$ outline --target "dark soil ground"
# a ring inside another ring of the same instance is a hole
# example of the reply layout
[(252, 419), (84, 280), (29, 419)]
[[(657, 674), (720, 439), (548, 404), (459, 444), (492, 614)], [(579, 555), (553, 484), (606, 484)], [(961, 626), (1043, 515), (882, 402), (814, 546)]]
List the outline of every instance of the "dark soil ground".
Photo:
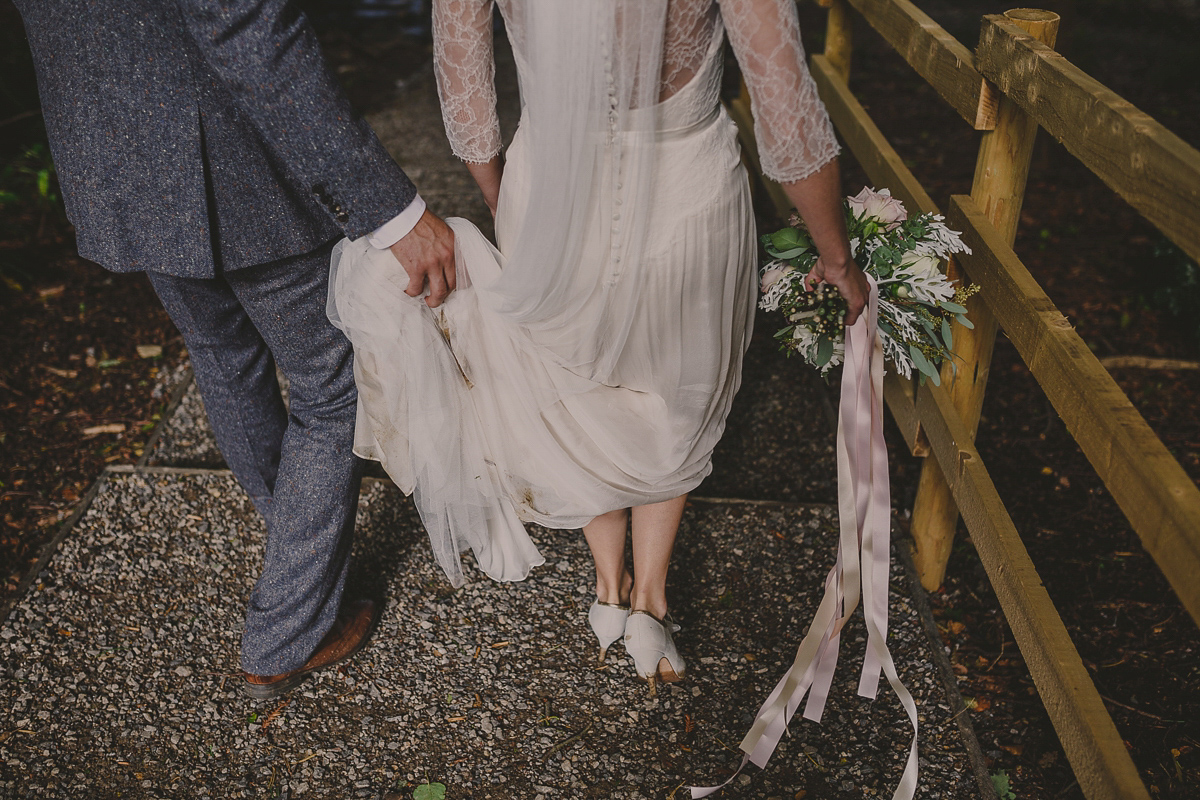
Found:
[[(1002, 334), (996, 345), (990, 385), (977, 440), (983, 458), (1082, 657), (1153, 797), (1185, 799), (1200, 795), (1200, 634), (1010, 343)], [(1161, 235), (1043, 132), (1036, 149), (1015, 250), (1097, 356), (1130, 355), (1196, 360), (1199, 351), (1194, 316), (1175, 319), (1161, 307), (1164, 295), (1183, 294), (1153, 250)], [(1078, 799), (1080, 791), (968, 536), (961, 525), (944, 587), (931, 598), (964, 695), (975, 699), (974, 726), (994, 772), (1005, 771), (1017, 797)], [(1096, 78), (1156, 118), (1191, 145), (1200, 145), (1200, 90), (1192, 77), (1200, 63), (1200, 23), (1194, 5), (1060, 2), (1041, 4), (1063, 15), (1058, 49)], [(851, 86), (936, 202), (944, 209), (951, 194), (969, 192), (979, 138), (866, 24), (858, 25)], [(1200, 371), (1118, 369), (1113, 376), (1194, 480), (1200, 477)], [(970, 48), (977, 41), (980, 16), (1004, 9), (988, 2), (926, 2), (917, 4)], [(892, 466), (900, 481), (897, 505), (909, 508), (919, 471), (895, 435)], [(846, 186), (851, 191), (867, 179), (846, 158)], [(821, 30), (820, 14), (806, 13), (809, 30)]]
[[(12, 591), (51, 534), (106, 464), (135, 460), (167, 398), (154, 395), (155, 372), (183, 357), (181, 343), (143, 276), (112, 275), (74, 255), (72, 233), (61, 216), (9, 204), (0, 213), (0, 497), (0, 596)], [(1001, 335), (978, 439), (982, 456), (1154, 798), (1200, 797), (1200, 635), (1012, 347)], [(1044, 135), (1035, 154), (1016, 250), (1098, 356), (1129, 355), (1198, 359), (1195, 318), (1173, 318), (1162, 306), (1166, 274), (1152, 253), (1159, 234), (1059, 147)], [(974, 700), (973, 723), (994, 772), (1005, 771), (1018, 798), (1082, 797), (966, 532), (960, 529), (945, 585), (932, 600), (964, 694)], [(1137, 2), (1045, 2), (1064, 16), (1059, 51), (1192, 144), (1200, 146), (1200, 47), (1196, 5), (1188, 0)], [(938, 204), (969, 189), (979, 134), (972, 131), (864, 24), (858, 25), (852, 86)], [(322, 14), (324, 44), (358, 107), (366, 112), (388, 101), (392, 86), (429, 56), (426, 43), (398, 35), (384, 23), (360, 29), (337, 24)], [(1114, 376), (1189, 474), (1200, 480), (1200, 371), (1122, 369)], [(919, 5), (969, 47), (976, 42), (980, 16), (1005, 8), (976, 0), (922, 0)], [(0, 111), (0, 150), (5, 162), (37, 138), (37, 118), (12, 119)], [(892, 436), (897, 506), (909, 507), (920, 467)], [(822, 13), (808, 4), (801, 5), (809, 49), (819, 50)], [(844, 160), (847, 188), (853, 191), (866, 180), (848, 155)], [(20, 24), (7, 0), (0, 0), (0, 20), (9, 31)], [(8, 76), (25, 74), (11, 48), (5, 55)], [(162, 345), (162, 357), (139, 358), (137, 345)], [(120, 433), (84, 433), (101, 425), (124, 426)]]

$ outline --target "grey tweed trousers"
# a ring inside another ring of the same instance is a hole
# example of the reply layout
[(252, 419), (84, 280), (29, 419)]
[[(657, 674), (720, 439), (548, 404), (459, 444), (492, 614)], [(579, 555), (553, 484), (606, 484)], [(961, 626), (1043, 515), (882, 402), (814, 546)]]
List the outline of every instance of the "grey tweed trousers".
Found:
[[(241, 656), (242, 669), (257, 675), (279, 674), (302, 666), (332, 626), (341, 602), (347, 572), (363, 463), (352, 454), (357, 395), (353, 378), (351, 344), (325, 317), (331, 243), (307, 254), (219, 274), (214, 278), (183, 278), (148, 271), (151, 283), (184, 338), (201, 395), (219, 447), (229, 467), (267, 523), (266, 562), (249, 599)], [(290, 410), (285, 410), (276, 376), (276, 363), (290, 382)]]

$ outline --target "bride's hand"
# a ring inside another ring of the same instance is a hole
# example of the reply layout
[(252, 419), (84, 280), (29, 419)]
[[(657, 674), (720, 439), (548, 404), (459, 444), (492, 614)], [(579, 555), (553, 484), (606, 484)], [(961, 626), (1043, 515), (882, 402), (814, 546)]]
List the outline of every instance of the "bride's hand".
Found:
[(408, 275), (410, 280), (404, 293), (419, 298), (428, 283), (429, 293), (424, 302), (431, 308), (437, 308), (456, 287), (454, 234), (442, 219), (427, 209), (410, 232), (390, 248), (393, 254)]
[(817, 283), (825, 282), (835, 287), (849, 306), (844, 324), (848, 327), (853, 325), (861, 314), (866, 305), (870, 290), (869, 284), (863, 271), (854, 261), (849, 259), (836, 263), (819, 257), (814, 267), (806, 277), (804, 282), (806, 291), (811, 291)]

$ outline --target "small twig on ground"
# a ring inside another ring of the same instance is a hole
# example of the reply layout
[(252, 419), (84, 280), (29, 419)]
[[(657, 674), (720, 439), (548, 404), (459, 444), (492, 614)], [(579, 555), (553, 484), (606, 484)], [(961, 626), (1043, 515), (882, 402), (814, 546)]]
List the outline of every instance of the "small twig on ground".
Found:
[(1073, 788), (1078, 785), (1077, 779), (1073, 780), (1065, 787), (1056, 794), (1055, 799), (1064, 795)]
[(1138, 368), (1158, 370), (1195, 370), (1200, 369), (1200, 361), (1134, 356), (1108, 356), (1098, 360), (1106, 369), (1125, 368)]
[(735, 753), (739, 753), (742, 751), (732, 749), (727, 745), (718, 737), (713, 738), (725, 749), (731, 752)]
[(1129, 711), (1161, 722), (1175, 724), (1185, 722), (1185, 720), (1168, 719), (1133, 707), (1114, 700), (1106, 696), (1101, 695), (1102, 700)]
[(543, 761), (548, 760), (550, 756), (559, 750), (568, 746), (578, 741), (591, 730), (595, 723), (593, 718), (581, 731), (551, 746), (543, 756)]
[(1000, 652), (995, 659), (991, 663), (985, 671), (986, 672), (990, 672), (992, 669), (998, 662), (1003, 655), (1007, 643), (1007, 639), (1002, 639), (1002, 642)]
[(260, 731), (265, 732), (272, 721), (280, 715), (285, 707), (291, 702), (290, 698), (283, 700), (275, 709), (271, 711), (263, 722)]

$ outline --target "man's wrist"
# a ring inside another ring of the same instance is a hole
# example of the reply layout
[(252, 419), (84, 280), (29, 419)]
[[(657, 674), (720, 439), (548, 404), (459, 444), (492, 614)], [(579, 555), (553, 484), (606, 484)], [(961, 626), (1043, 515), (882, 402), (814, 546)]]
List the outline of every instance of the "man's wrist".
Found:
[(374, 248), (382, 250), (390, 248), (410, 233), (426, 210), (426, 203), (418, 193), (413, 200), (402, 212), (367, 236), (367, 240)]
[(840, 275), (859, 266), (850, 255), (847, 253), (830, 256), (822, 256), (822, 260), (826, 274), (832, 273)]

